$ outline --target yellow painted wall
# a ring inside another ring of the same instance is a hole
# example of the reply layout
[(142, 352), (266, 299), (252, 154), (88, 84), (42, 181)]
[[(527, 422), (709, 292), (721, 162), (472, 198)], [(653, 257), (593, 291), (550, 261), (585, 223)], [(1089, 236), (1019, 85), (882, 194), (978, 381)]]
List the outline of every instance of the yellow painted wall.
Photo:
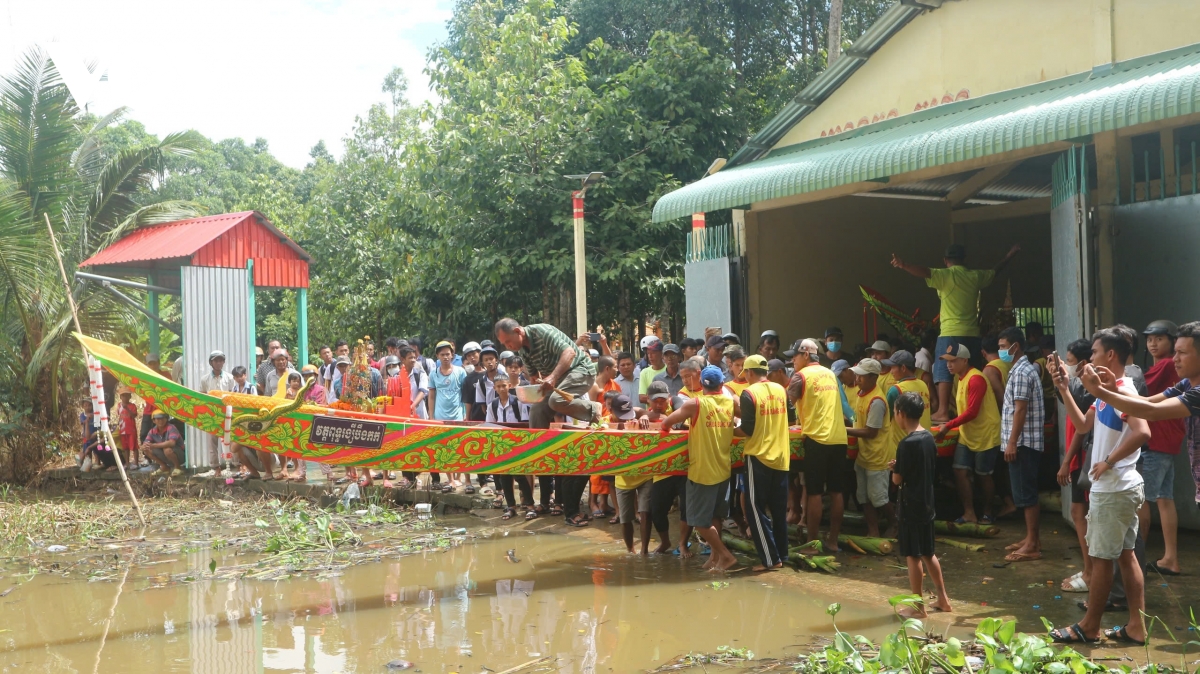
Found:
[[(942, 252), (949, 240), (947, 205), (941, 202), (852, 196), (758, 213), (746, 223), (750, 281), (751, 335), (767, 329), (776, 329), (786, 344), (801, 337), (820, 337), (831, 324), (843, 328), (852, 347), (862, 340), (862, 301), (857, 284), (875, 288), (907, 312), (921, 307), (923, 316), (931, 317), (939, 311), (936, 293), (922, 280), (889, 266), (891, 252), (917, 264), (940, 265)], [(1052, 292), (1049, 218), (1048, 214), (1020, 219), (972, 225), (964, 229), (962, 241), (968, 248), (968, 264), (993, 266), (1013, 243), (1021, 243), (1024, 251), (983, 298), (994, 306), (1002, 302), (1006, 280), (1012, 280), (1015, 303), (1025, 306), (1052, 306)], [(896, 331), (880, 322), (880, 330), (893, 335)]]
[(912, 114), (918, 104), (943, 103), (962, 97), (964, 91), (973, 98), (1089, 70), (1095, 65), (1168, 50), (1200, 41), (1200, 2), (1177, 0), (949, 0), (939, 9), (924, 13), (895, 35), (825, 102), (793, 128), (777, 143), (776, 148), (818, 138), (824, 133), (859, 125), (862, 120)]

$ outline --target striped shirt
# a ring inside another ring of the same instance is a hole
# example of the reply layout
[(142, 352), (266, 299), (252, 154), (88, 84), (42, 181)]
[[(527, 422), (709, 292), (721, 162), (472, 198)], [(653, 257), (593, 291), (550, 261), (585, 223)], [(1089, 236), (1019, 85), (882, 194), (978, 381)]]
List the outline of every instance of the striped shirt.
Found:
[(1024, 446), (1039, 452), (1044, 450), (1044, 438), (1045, 406), (1040, 376), (1037, 366), (1023, 356), (1011, 366), (1003, 400), (1001, 443), (1006, 445), (1013, 431), (1015, 404), (1016, 400), (1025, 400), (1028, 404), (1023, 428), (1017, 441), (1017, 446)]
[(529, 344), (529, 348), (522, 348), (519, 354), (529, 371), (543, 377), (549, 376), (556, 368), (563, 351), (570, 348), (575, 350), (575, 357), (568, 372), (577, 371), (587, 376), (594, 376), (596, 372), (594, 364), (585, 350), (576, 345), (570, 337), (552, 325), (546, 324), (533, 324), (524, 327)]

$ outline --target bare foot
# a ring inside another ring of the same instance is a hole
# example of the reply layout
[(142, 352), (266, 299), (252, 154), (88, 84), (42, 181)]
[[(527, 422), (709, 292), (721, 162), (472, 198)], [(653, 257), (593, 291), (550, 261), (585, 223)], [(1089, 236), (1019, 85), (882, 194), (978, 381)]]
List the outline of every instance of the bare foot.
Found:
[(654, 554), (666, 554), (670, 552), (673, 548), (669, 541), (664, 541), (654, 550)]
[(715, 559), (714, 560), (711, 556), (709, 560), (702, 567), (703, 570), (708, 571), (712, 571)]
[(755, 565), (751, 570), (757, 573), (772, 571), (782, 568), (782, 563), (779, 563), (771, 567), (767, 567), (762, 565)]
[(952, 612), (952, 608), (949, 602), (942, 598), (940, 598), (928, 608), (936, 612), (943, 612), (950, 613)]
[(690, 550), (685, 544), (680, 544), (679, 549), (678, 547), (680, 559), (687, 559), (695, 555)]
[(1004, 518), (1005, 517), (1016, 512), (1017, 508), (1014, 506), (1009, 506), (1007, 505), (996, 515), (996, 519)]
[(737, 562), (736, 558), (731, 553), (727, 553), (714, 560), (712, 564), (711, 570), (715, 572), (723, 572), (735, 566)]
[(920, 609), (907, 606), (903, 606), (896, 610), (901, 617), (908, 618), (922, 619), (927, 617), (927, 613), (924, 609), (924, 604), (920, 604)]
[(825, 550), (831, 553), (836, 553), (840, 552), (840, 548), (836, 540), (831, 540), (824, 543)]

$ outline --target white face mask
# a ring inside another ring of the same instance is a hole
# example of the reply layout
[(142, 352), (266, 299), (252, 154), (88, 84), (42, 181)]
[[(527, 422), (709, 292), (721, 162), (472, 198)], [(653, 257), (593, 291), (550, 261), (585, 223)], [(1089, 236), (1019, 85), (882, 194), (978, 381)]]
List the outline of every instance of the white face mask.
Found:
[(394, 365), (387, 368), (387, 372), (389, 376), (395, 376), (399, 374), (399, 367)]
[(1078, 378), (1080, 365), (1081, 364), (1077, 363), (1073, 365), (1064, 365), (1064, 368), (1069, 379), (1073, 379)]

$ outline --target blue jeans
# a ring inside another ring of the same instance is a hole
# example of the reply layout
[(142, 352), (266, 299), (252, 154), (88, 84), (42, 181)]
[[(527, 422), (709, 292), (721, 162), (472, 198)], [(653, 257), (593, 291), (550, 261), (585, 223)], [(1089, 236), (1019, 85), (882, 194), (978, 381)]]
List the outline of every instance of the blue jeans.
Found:
[(971, 337), (939, 336), (933, 353), (934, 361), (932, 376), (935, 383), (950, 382), (952, 379), (945, 360), (940, 358), (951, 348), (961, 344), (966, 346), (971, 354), (970, 362), (975, 365), (981, 362), (981, 337)]
[(1138, 469), (1144, 480), (1144, 498), (1150, 502), (1155, 502), (1159, 499), (1173, 500), (1174, 465), (1177, 456), (1160, 452), (1145, 450), (1141, 452), (1141, 463)]

